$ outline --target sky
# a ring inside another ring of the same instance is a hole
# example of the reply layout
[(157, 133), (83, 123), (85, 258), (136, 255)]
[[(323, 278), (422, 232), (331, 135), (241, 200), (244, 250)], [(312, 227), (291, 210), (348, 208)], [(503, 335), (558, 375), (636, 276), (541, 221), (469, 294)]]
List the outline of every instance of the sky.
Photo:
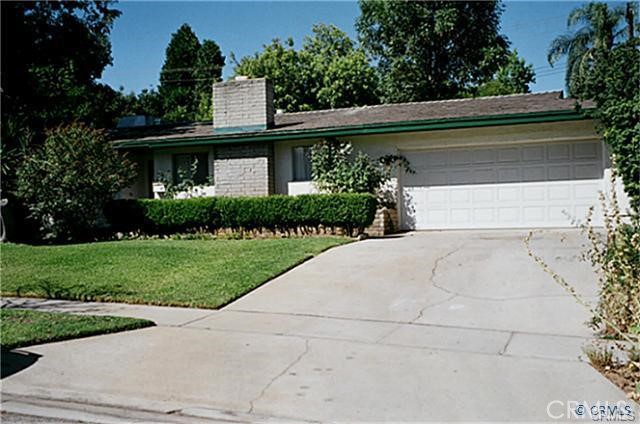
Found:
[[(159, 81), (159, 72), (164, 60), (165, 49), (173, 33), (184, 23), (188, 23), (201, 41), (205, 39), (213, 39), (221, 48), (228, 61), (222, 73), (225, 79), (233, 74), (233, 64), (230, 59), (232, 53), (238, 58), (255, 53), (274, 38), (285, 39), (292, 36), (296, 46), (300, 45), (305, 36), (310, 34), (312, 26), (317, 23), (334, 24), (353, 38), (357, 38), (355, 24), (360, 9), (355, 1), (320, 1), (204, 2), (121, 1), (115, 5), (123, 13), (115, 22), (111, 35), (113, 64), (105, 70), (102, 80), (116, 89), (123, 87), (126, 92), (155, 88)], [(552, 68), (547, 62), (546, 51), (552, 39), (566, 31), (566, 19), (570, 11), (583, 2), (560, 1), (552, 2), (504, 2), (505, 10), (502, 16), (502, 33), (507, 36), (512, 45), (525, 60), (533, 65), (537, 75), (536, 83), (531, 86), (533, 92), (564, 89), (564, 69), (562, 61)]]

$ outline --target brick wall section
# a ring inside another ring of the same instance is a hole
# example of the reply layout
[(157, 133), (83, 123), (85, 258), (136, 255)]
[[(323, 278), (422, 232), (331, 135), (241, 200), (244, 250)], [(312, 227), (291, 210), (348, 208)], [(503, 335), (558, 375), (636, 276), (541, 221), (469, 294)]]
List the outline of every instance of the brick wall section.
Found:
[(251, 129), (264, 129), (274, 127), (273, 85), (263, 77), (258, 79), (234, 80), (214, 84), (213, 89), (214, 117), (214, 132), (217, 130), (250, 128)]
[(265, 196), (274, 193), (274, 184), (273, 143), (262, 143), (260, 144), (248, 144), (232, 145), (216, 147), (214, 158), (214, 165), (216, 196)]
[(373, 223), (368, 227), (366, 228), (364, 232), (373, 237), (378, 237), (398, 231), (398, 217), (396, 209), (383, 208), (379, 208), (376, 213)]

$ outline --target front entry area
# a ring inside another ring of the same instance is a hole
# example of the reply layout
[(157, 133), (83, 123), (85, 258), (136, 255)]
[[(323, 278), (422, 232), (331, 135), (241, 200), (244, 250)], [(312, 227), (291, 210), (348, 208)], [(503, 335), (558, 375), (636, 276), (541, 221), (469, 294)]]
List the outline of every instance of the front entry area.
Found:
[[(603, 189), (603, 147), (601, 141), (580, 141), (576, 142), (563, 142), (440, 149), (401, 152), (409, 161), (414, 173), (402, 173), (400, 185), (402, 228), (407, 229), (466, 229), (568, 227), (572, 226), (572, 219), (584, 219), (589, 207), (598, 205), (598, 192)], [(595, 216), (594, 223), (599, 224), (600, 218)]]

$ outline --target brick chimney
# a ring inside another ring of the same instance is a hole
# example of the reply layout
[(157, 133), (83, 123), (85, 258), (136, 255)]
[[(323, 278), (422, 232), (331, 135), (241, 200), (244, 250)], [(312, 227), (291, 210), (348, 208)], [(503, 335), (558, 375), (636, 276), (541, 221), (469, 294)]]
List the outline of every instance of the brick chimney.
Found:
[(265, 78), (251, 79), (239, 76), (232, 80), (213, 84), (213, 95), (214, 117), (213, 121), (215, 133), (233, 133), (259, 131), (273, 127), (274, 121), (273, 92), (273, 85)]

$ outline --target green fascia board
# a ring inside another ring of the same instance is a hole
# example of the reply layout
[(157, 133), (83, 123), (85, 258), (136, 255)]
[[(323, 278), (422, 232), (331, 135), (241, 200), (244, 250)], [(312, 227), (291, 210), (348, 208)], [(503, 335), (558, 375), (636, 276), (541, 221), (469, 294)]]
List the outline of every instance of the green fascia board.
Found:
[(303, 139), (327, 137), (337, 137), (396, 133), (456, 129), (479, 127), (570, 121), (590, 119), (586, 114), (573, 110), (551, 111), (455, 118), (358, 125), (330, 128), (307, 129), (301, 130), (272, 130), (263, 132), (202, 136), (195, 138), (180, 138), (114, 141), (114, 146), (119, 149), (144, 148), (160, 148), (194, 146), (224, 144)]

